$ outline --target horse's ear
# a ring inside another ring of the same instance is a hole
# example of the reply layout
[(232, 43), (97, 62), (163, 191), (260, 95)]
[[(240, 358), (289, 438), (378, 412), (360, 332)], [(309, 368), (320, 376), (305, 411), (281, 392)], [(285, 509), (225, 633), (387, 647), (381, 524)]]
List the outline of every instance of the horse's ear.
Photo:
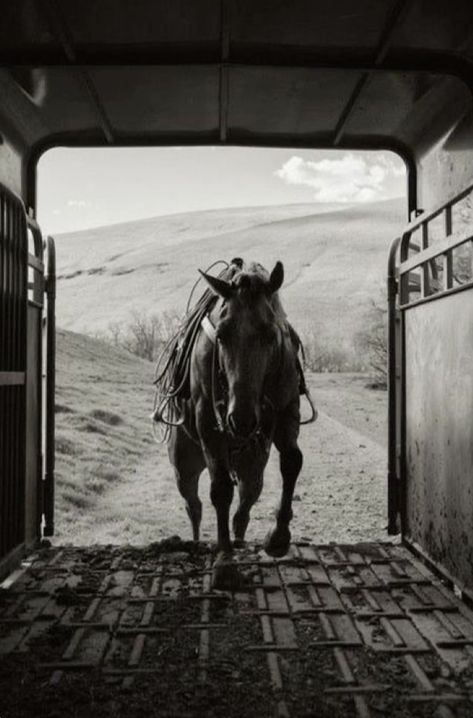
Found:
[(284, 278), (284, 268), (282, 262), (278, 261), (275, 266), (271, 273), (269, 283), (269, 289), (271, 293), (277, 292), (283, 284)]
[(199, 269), (198, 271), (206, 281), (214, 292), (218, 295), (225, 299), (229, 299), (234, 293), (234, 288), (229, 282), (207, 274)]

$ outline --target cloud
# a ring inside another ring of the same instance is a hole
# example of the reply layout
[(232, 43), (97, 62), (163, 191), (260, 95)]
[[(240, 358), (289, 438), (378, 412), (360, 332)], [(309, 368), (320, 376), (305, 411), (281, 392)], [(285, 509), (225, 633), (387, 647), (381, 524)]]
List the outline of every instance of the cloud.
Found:
[(275, 175), (290, 185), (302, 185), (310, 187), (314, 190), (314, 200), (321, 202), (366, 202), (386, 198), (386, 184), (389, 179), (403, 177), (405, 170), (400, 161), (396, 162), (382, 154), (377, 154), (376, 159), (368, 160), (364, 156), (347, 153), (341, 157), (316, 161), (305, 160), (298, 156), (293, 156), (276, 171)]
[(67, 207), (76, 208), (81, 208), (86, 207), (88, 203), (86, 201), (78, 199), (71, 199), (67, 201)]

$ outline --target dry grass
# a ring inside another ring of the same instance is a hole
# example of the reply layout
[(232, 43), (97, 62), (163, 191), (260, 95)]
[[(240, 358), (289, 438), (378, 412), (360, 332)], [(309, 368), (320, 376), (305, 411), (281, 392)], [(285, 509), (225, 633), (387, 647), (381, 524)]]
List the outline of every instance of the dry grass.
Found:
[(88, 512), (95, 506), (98, 497), (106, 492), (112, 485), (124, 480), (135, 471), (137, 462), (153, 442), (147, 417), (152, 407), (152, 365), (128, 354), (90, 338), (60, 330), (57, 339), (58, 352), (57, 359), (58, 370), (56, 400), (56, 471), (57, 493), (56, 511), (59, 536), (67, 535), (79, 521), (81, 513)]

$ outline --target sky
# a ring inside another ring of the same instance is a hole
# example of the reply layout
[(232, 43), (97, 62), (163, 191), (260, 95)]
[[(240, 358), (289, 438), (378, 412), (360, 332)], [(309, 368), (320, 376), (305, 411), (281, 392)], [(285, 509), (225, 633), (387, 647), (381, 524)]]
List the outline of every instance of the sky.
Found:
[(44, 234), (55, 234), (161, 215), (208, 209), (242, 206), (257, 206), (299, 203), (341, 202), (358, 203), (376, 201), (406, 195), (406, 177), (404, 164), (396, 154), (388, 152), (334, 151), (225, 147), (173, 147), (169, 148), (108, 148), (82, 149), (59, 148), (48, 151), (40, 160), (38, 171), (38, 218)]

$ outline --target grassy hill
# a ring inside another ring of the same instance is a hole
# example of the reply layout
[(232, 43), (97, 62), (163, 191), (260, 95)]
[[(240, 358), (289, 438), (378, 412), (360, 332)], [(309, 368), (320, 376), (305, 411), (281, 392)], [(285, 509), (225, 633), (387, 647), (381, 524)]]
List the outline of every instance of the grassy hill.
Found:
[(208, 211), (166, 216), (57, 236), (58, 278), (58, 326), (90, 334), (105, 330), (112, 322), (127, 322), (132, 311), (144, 313), (184, 309), (188, 294), (197, 276), (197, 267), (204, 268), (217, 259), (230, 259), (235, 256), (258, 261), (270, 268), (278, 258), (285, 263), (286, 281), (282, 293), (283, 302), (294, 325), (303, 333), (315, 331), (338, 343), (347, 343), (361, 326), (369, 298), (383, 289), (388, 249), (391, 241), (399, 232), (405, 220), (405, 202), (396, 200), (352, 206), (307, 204)]
[(138, 461), (153, 443), (149, 418), (153, 402), (153, 368), (151, 364), (92, 338), (59, 329), (57, 336), (56, 442), (56, 504), (57, 524), (61, 537), (73, 531), (82, 514), (86, 514), (96, 503), (99, 497), (114, 485), (135, 473)]

